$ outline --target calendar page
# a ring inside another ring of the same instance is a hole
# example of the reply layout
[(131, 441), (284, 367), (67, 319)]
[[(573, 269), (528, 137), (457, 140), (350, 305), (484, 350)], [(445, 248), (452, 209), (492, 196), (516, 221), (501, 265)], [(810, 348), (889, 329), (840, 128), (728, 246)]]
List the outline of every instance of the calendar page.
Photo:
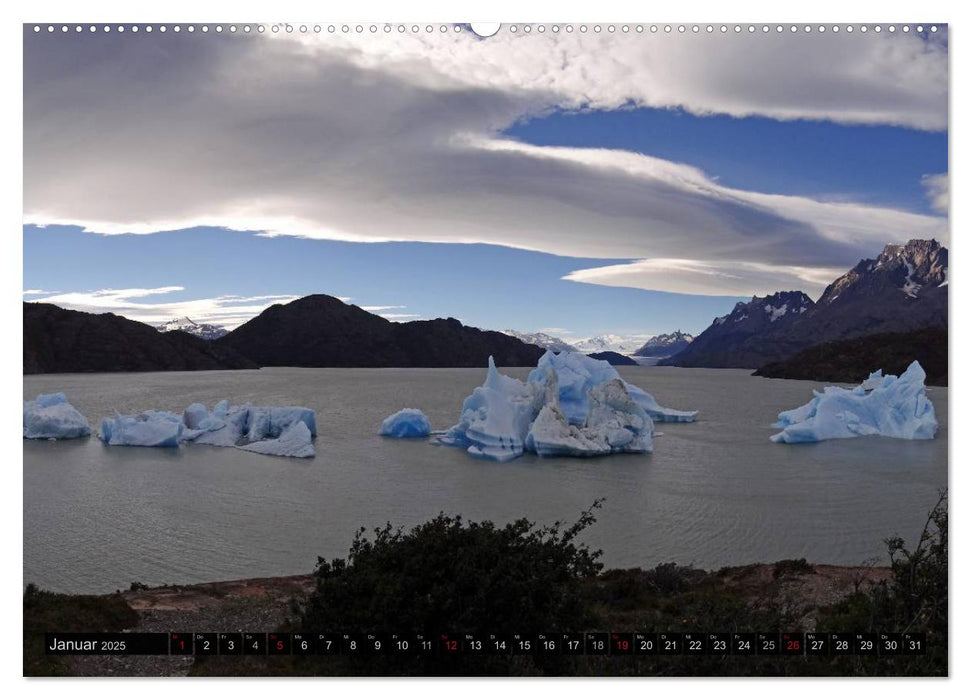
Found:
[(23, 24), (23, 607), (25, 676), (948, 676), (949, 31), (947, 23), (689, 23), (615, 22), (444, 23), (406, 22), (51, 22)]

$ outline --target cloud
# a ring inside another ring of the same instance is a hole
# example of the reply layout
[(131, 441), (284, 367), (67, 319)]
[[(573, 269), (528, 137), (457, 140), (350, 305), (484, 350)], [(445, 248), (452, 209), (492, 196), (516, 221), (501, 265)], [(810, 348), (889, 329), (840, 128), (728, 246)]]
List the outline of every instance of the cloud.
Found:
[(949, 177), (948, 173), (923, 175), (922, 182), (930, 205), (933, 210), (946, 215), (948, 213), (950, 201), (949, 196)]
[[(760, 36), (533, 35), (525, 39), (504, 33), (482, 42), (463, 34), (306, 38), (171, 35), (37, 36), (25, 35), (24, 221), (36, 224), (77, 224), (100, 234), (153, 232), (202, 226), (335, 240), (487, 243), (576, 257), (649, 261), (692, 260), (697, 270), (725, 264), (748, 276), (748, 282), (707, 274), (709, 293), (736, 294), (738, 288), (760, 286), (771, 269), (813, 268), (803, 278), (851, 265), (888, 243), (932, 235), (946, 239), (945, 219), (847, 202), (833, 202), (726, 188), (694, 167), (634, 153), (596, 149), (535, 147), (499, 137), (501, 130), (520, 119), (564, 108), (605, 109), (639, 105), (681, 108), (691, 112), (891, 124), (933, 129), (946, 127), (946, 41), (908, 36)], [(698, 288), (698, 277), (654, 264), (649, 276), (587, 271), (585, 280), (674, 291)]]
[(790, 266), (776, 266), (740, 261), (709, 262), (686, 259), (649, 259), (623, 264), (576, 270), (569, 273), (563, 279), (591, 284), (648, 289), (675, 290), (683, 294), (744, 296), (769, 294), (782, 290), (801, 290), (811, 295), (817, 295), (834, 279), (844, 272), (846, 268), (821, 268)]
[(716, 33), (627, 34), (604, 32), (513, 33), (505, 30), (482, 42), (465, 33), (431, 34), (396, 33), (378, 38), (367, 34), (309, 35), (295, 37), (310, 51), (322, 54), (340, 50), (356, 65), (366, 69), (388, 71), (421, 86), (452, 89), (457, 86), (552, 94), (557, 108), (613, 109), (632, 106), (682, 109), (696, 115), (762, 116), (783, 120), (801, 119), (828, 120), (851, 124), (887, 124), (934, 130), (947, 128), (947, 54), (946, 31), (923, 37), (914, 34), (780, 33), (763, 31), (754, 34)]

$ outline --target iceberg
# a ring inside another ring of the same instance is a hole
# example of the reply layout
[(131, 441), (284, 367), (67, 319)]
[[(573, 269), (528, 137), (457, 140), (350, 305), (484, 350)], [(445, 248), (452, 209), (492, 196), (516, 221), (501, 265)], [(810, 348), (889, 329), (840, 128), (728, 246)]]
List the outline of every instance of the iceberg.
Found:
[(442, 444), (464, 448), (473, 456), (503, 461), (508, 461), (521, 455), (525, 447), (525, 439), (531, 425), (543, 405), (544, 387), (536, 381), (523, 382), (517, 379), (500, 374), (490, 355), (486, 381), (482, 386), (474, 389), (472, 394), (463, 402), (459, 423), (452, 427), (438, 440)]
[(132, 416), (117, 415), (103, 420), (100, 436), (105, 443), (111, 445), (131, 445), (157, 447), (178, 447), (180, 443), (206, 444), (223, 447), (239, 447), (250, 451), (283, 456), (314, 457), (312, 439), (316, 434), (316, 416), (312, 409), (302, 407), (230, 406), (226, 399), (216, 404), (211, 412), (202, 403), (192, 403), (180, 415), (164, 411), (148, 411)]
[(184, 436), (185, 440), (200, 444), (227, 447), (234, 447), (243, 437), (246, 432), (249, 415), (249, 406), (229, 406), (225, 400), (218, 403), (206, 420), (196, 424), (202, 426), (192, 430), (186, 430)]
[(608, 362), (596, 360), (581, 353), (555, 353), (548, 351), (529, 374), (525, 382), (500, 374), (490, 356), (486, 380), (463, 403), (458, 423), (437, 440), (439, 444), (464, 448), (470, 455), (506, 462), (528, 452), (544, 456), (586, 457), (623, 452), (643, 453), (653, 451), (654, 420), (691, 422), (696, 418), (697, 411), (679, 411), (660, 407), (649, 393), (624, 381)]
[(613, 379), (591, 389), (589, 395), (590, 411), (582, 427), (571, 424), (561, 410), (556, 389), (555, 369), (550, 376), (546, 401), (532, 425), (525, 441), (526, 449), (543, 457), (554, 456), (584, 457), (605, 455), (617, 452), (651, 452), (653, 448), (653, 423), (642, 407), (635, 402), (620, 379)]
[(389, 437), (404, 438), (429, 436), (431, 432), (431, 426), (428, 418), (421, 410), (413, 408), (405, 408), (384, 419), (379, 430), (379, 435)]
[(543, 383), (549, 370), (555, 370), (559, 379), (559, 398), (563, 412), (571, 424), (579, 425), (584, 421), (589, 408), (588, 395), (590, 389), (611, 380), (620, 380), (633, 400), (640, 405), (652, 420), (660, 422), (693, 422), (697, 416), (698, 411), (685, 411), (665, 408), (659, 405), (652, 395), (640, 388), (625, 382), (614, 367), (605, 361), (592, 358), (582, 353), (563, 352), (558, 354), (548, 351), (539, 360), (536, 368), (530, 372), (527, 381)]
[(136, 415), (123, 415), (117, 412), (114, 418), (105, 418), (102, 422), (99, 438), (108, 445), (144, 446), (151, 447), (178, 447), (181, 441), (184, 428), (181, 417), (171, 412), (149, 410)]
[(250, 442), (255, 441), (278, 438), (290, 427), (301, 421), (309, 431), (312, 437), (317, 435), (317, 429), (315, 413), (312, 409), (301, 407), (276, 407), (252, 406), (248, 408), (247, 430), (246, 437)]
[(23, 437), (30, 439), (70, 439), (88, 436), (92, 433), (88, 420), (68, 402), (63, 393), (40, 394), (34, 400), (23, 402)]
[(238, 449), (261, 454), (285, 457), (310, 458), (315, 457), (315, 450), (313, 444), (311, 431), (303, 421), (297, 421), (288, 425), (277, 438), (261, 440), (256, 442), (238, 446)]
[(831, 386), (814, 392), (814, 397), (808, 404), (778, 414), (779, 420), (771, 427), (783, 429), (769, 439), (778, 443), (801, 443), (873, 435), (914, 440), (934, 438), (938, 425), (933, 405), (927, 397), (924, 383), (926, 374), (918, 362), (914, 361), (901, 376), (883, 375), (882, 371), (873, 372), (863, 383), (852, 389)]

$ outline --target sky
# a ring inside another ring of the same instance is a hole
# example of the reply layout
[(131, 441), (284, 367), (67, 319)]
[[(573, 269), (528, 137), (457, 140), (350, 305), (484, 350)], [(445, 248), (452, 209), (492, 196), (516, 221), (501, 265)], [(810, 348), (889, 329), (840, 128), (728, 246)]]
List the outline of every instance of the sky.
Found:
[(571, 340), (606, 333), (643, 336), (680, 329), (697, 334), (740, 299), (798, 288), (815, 297), (835, 277), (888, 244), (921, 237), (948, 241), (947, 29), (932, 32), (677, 34), (586, 32), (504, 30), (485, 40), (447, 24), (446, 31), (343, 34), (35, 33), (24, 27), (24, 299), (158, 323), (179, 316), (235, 327), (268, 306), (313, 293), (331, 294), (397, 321), (450, 316), (483, 328), (543, 331)]

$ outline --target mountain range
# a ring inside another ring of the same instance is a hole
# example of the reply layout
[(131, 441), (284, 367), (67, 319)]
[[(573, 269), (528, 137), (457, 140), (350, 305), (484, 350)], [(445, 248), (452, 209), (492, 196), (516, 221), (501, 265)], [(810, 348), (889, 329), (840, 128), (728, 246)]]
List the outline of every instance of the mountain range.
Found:
[(780, 362), (813, 345), (880, 333), (900, 333), (931, 327), (946, 327), (948, 319), (948, 251), (935, 240), (911, 240), (905, 245), (887, 245), (877, 258), (863, 260), (828, 286), (816, 303), (800, 291), (781, 292), (739, 303), (726, 315), (719, 317), (686, 348), (660, 364), (690, 367), (728, 367), (757, 368), (768, 363)]
[(214, 340), (227, 334), (229, 331), (221, 326), (207, 323), (197, 323), (186, 317), (180, 317), (155, 326), (160, 332), (182, 331), (194, 336), (208, 340)]
[(614, 334), (601, 334), (572, 343), (578, 351), (588, 354), (593, 354), (605, 352), (611, 352), (629, 356), (634, 354), (637, 349), (644, 341), (645, 336), (622, 336)]
[(470, 327), (453, 318), (396, 323), (330, 296), (318, 294), (301, 298), (284, 305), (276, 304), (212, 343), (218, 347), (231, 349), (253, 360), (261, 366), (344, 367), (485, 367), (491, 354), (499, 366), (533, 366), (545, 350), (503, 333)]
[(543, 332), (528, 333), (507, 329), (502, 332), (516, 338), (528, 344), (532, 344), (557, 353), (562, 352), (578, 352), (577, 347), (559, 338)]
[(590, 355), (609, 353), (616, 355), (658, 357), (666, 357), (682, 351), (694, 337), (679, 330), (672, 333), (653, 336), (644, 342), (644, 336), (623, 336), (612, 334), (604, 334), (570, 342), (543, 332), (528, 333), (511, 330), (502, 331), (525, 342), (557, 352), (583, 352)]
[[(796, 377), (833, 374), (831, 357), (844, 357), (847, 367), (877, 369), (880, 356), (893, 363), (914, 354), (944, 367), (934, 371), (946, 379), (946, 332), (948, 316), (948, 250), (936, 241), (913, 240), (904, 245), (888, 245), (875, 259), (865, 259), (834, 281), (815, 302), (801, 291), (784, 291), (738, 303), (695, 338), (678, 330), (637, 344), (622, 336), (604, 335), (571, 344), (550, 335), (489, 331), (467, 326), (453, 318), (396, 323), (330, 296), (319, 294), (272, 306), (232, 331), (207, 340), (225, 329), (180, 318), (156, 328), (109, 313), (93, 314), (69, 310), (45, 303), (23, 303), (24, 373), (236, 369), (268, 366), (339, 367), (483, 367), (491, 354), (500, 366), (533, 366), (548, 346), (556, 350), (577, 350), (621, 364), (629, 355), (652, 357), (677, 352), (659, 363), (692, 367), (765, 367), (764, 375)], [(833, 343), (890, 333), (885, 339), (840, 345)]]
[(51, 304), (24, 302), (23, 307), (23, 350), (24, 374), (47, 373), (239, 369), (258, 368), (257, 364), (228, 347), (219, 346), (179, 330), (162, 333), (151, 326), (109, 313), (94, 314), (64, 309)]
[(680, 329), (672, 333), (657, 335), (651, 338), (639, 348), (634, 351), (633, 355), (639, 357), (668, 357), (676, 354), (684, 350), (695, 339), (691, 334), (683, 333)]

